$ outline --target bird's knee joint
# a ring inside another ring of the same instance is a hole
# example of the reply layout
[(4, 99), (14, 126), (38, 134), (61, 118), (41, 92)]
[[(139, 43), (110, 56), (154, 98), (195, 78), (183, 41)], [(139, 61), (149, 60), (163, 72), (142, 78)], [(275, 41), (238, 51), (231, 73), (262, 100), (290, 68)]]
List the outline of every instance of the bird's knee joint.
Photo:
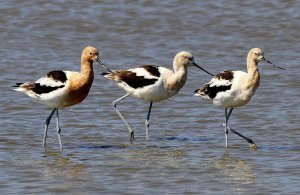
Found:
[(130, 132), (130, 141), (133, 141), (135, 139), (134, 136), (134, 132), (132, 132), (134, 131)]
[(150, 124), (150, 123), (147, 119), (145, 122), (145, 124), (148, 128)]
[(57, 133), (60, 134), (61, 132), (61, 128), (59, 126), (57, 129)]

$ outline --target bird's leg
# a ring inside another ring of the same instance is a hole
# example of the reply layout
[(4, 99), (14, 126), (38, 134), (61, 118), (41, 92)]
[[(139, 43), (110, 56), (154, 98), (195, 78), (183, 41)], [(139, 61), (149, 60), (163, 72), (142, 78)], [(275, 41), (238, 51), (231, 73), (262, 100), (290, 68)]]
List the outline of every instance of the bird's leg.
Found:
[(228, 129), (232, 132), (239, 136), (240, 137), (244, 139), (249, 143), (250, 147), (250, 148), (255, 149), (257, 149), (257, 146), (252, 139), (245, 136), (233, 129), (228, 126)]
[(112, 102), (113, 107), (118, 115), (123, 121), (127, 127), (130, 135), (130, 141), (133, 141), (134, 139), (134, 132), (125, 119), (117, 108), (117, 103), (128, 96), (130, 95), (128, 94), (125, 95), (118, 99)]
[(146, 132), (146, 138), (148, 141), (149, 138), (148, 131), (150, 123), (149, 121), (150, 117), (151, 110), (153, 102), (150, 102), (149, 110), (148, 111), (147, 118), (145, 122)]
[[(257, 146), (252, 139), (249, 138), (243, 135), (237, 131), (229, 127), (228, 124), (225, 124), (225, 129), (227, 125), (227, 129), (229, 130), (240, 137), (244, 139), (249, 143), (250, 147), (251, 148), (256, 149), (257, 147)], [(228, 121), (230, 116), (233, 110), (233, 109), (232, 107), (227, 115), (226, 120), (227, 118), (227, 123)]]
[(228, 121), (230, 116), (231, 116), (233, 109), (232, 107), (227, 115), (227, 123)]
[(225, 128), (224, 126), (225, 134), (225, 146), (227, 149), (228, 145), (228, 132), (227, 123), (229, 118), (227, 112), (227, 108), (225, 108)]
[(61, 129), (59, 125), (59, 116), (58, 109), (57, 107), (56, 112), (57, 113), (56, 118), (57, 126), (56, 126), (58, 138), (60, 146), (60, 150), (62, 151), (63, 150), (61, 138)]
[(46, 120), (44, 134), (43, 142), (43, 146), (44, 150), (46, 146), (47, 133), (49, 124), (53, 115), (56, 110), (56, 108), (54, 108)]

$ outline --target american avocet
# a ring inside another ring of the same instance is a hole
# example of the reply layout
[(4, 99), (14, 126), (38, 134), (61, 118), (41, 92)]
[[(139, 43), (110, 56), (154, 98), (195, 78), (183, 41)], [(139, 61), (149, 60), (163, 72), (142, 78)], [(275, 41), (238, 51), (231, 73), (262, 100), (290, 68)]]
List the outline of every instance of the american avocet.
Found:
[(112, 102), (113, 106), (119, 117), (123, 120), (127, 127), (129, 131), (130, 136), (130, 140), (134, 140), (134, 132), (117, 108), (117, 103), (123, 99), (130, 95), (137, 98), (150, 102), (150, 104), (147, 116), (145, 123), (146, 133), (146, 137), (148, 140), (148, 131), (150, 123), (150, 114), (153, 102), (157, 102), (168, 99), (178, 93), (185, 83), (187, 79), (187, 66), (195, 66), (199, 68), (209, 74), (213, 75), (199, 66), (194, 62), (194, 58), (192, 54), (188, 52), (182, 51), (177, 54), (173, 60), (173, 64), (174, 72), (166, 68), (159, 66), (147, 65), (143, 65), (139, 67), (131, 69), (125, 70), (118, 70), (113, 72), (107, 73), (103, 73), (104, 76), (109, 79), (115, 81), (118, 86), (123, 89), (127, 92), (127, 94), (116, 100)]
[(77, 72), (57, 70), (52, 71), (48, 73), (44, 76), (34, 82), (17, 83), (14, 87), (18, 87), (13, 90), (22, 92), (44, 104), (54, 109), (52, 111), (46, 120), (43, 142), (43, 146), (45, 149), (48, 127), (48, 126), (53, 115), (56, 111), (56, 117), (57, 119), (56, 124), (58, 139), (59, 139), (60, 149), (62, 149), (61, 136), (60, 137), (61, 129), (59, 123), (59, 118), (58, 109), (70, 106), (77, 104), (81, 102), (86, 98), (88, 94), (94, 78), (94, 74), (92, 65), (94, 61), (96, 61), (105, 67), (109, 71), (110, 71), (100, 60), (98, 57), (99, 53), (97, 49), (93, 47), (89, 46), (82, 51), (81, 60), (81, 72)]
[[(226, 149), (228, 146), (228, 130), (229, 130), (246, 140), (252, 148), (256, 148), (256, 145), (253, 140), (245, 136), (234, 130), (227, 125), (230, 116), (232, 112), (234, 107), (240, 107), (246, 105), (254, 94), (259, 85), (260, 77), (258, 66), (258, 62), (263, 61), (273, 65), (275, 67), (282, 69), (284, 69), (274, 64), (265, 58), (262, 50), (258, 48), (254, 48), (249, 51), (247, 58), (247, 68), (248, 72), (238, 71), (229, 71), (229, 70), (221, 72), (213, 77), (210, 82), (206, 83), (199, 89), (195, 90), (196, 96), (200, 96), (208, 100), (212, 101), (213, 104), (217, 106), (225, 109), (225, 123), (223, 124), (225, 128), (225, 141)], [(230, 108), (229, 112), (226, 111)]]

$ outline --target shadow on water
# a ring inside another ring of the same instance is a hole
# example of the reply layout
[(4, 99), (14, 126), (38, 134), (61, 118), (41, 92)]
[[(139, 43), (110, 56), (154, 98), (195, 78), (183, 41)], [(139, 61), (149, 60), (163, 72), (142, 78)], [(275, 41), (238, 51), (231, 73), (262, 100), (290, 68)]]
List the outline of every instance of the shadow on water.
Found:
[(164, 146), (154, 145), (144, 144), (140, 144), (128, 143), (128, 144), (110, 145), (89, 145), (71, 146), (66, 146), (65, 149), (70, 149), (78, 151), (79, 150), (124, 150), (122, 149), (137, 150), (154, 149), (163, 149), (172, 148), (172, 146)]
[(207, 142), (211, 141), (216, 140), (216, 138), (210, 137), (196, 137), (180, 136), (176, 136), (172, 137), (167, 137), (157, 138), (157, 140), (164, 141), (170, 141), (187, 142)]
[(83, 146), (71, 147), (69, 148), (74, 148), (72, 149), (76, 148), (80, 150), (85, 150), (100, 149), (104, 149), (102, 150), (109, 149), (123, 149), (128, 147), (125, 145), (96, 145), (92, 146), (82, 145)]

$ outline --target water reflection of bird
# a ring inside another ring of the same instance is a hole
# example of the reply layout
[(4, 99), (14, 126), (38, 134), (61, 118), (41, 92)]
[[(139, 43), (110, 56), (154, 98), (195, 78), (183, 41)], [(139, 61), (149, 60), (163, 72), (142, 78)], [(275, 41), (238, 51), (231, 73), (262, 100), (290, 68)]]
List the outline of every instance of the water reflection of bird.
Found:
[[(224, 178), (223, 182), (228, 182), (228, 184), (235, 184), (233, 185), (227, 185), (227, 187), (226, 191), (238, 192), (239, 193), (244, 193), (248, 191), (248, 187), (255, 182), (255, 177), (253, 171), (253, 164), (247, 162), (242, 159), (230, 156), (230, 154), (226, 151), (222, 156), (211, 163), (210, 165), (214, 168), (219, 170), (217, 174), (219, 178)], [(247, 186), (246, 188), (245, 190), (245, 186)]]
[[(195, 90), (195, 95), (203, 97), (205, 99), (212, 101), (213, 104), (217, 106), (225, 109), (225, 141), (226, 149), (228, 146), (228, 130), (229, 130), (246, 140), (252, 148), (256, 148), (256, 145), (253, 140), (245, 136), (234, 130), (228, 126), (228, 121), (231, 114), (234, 108), (243, 106), (247, 104), (250, 100), (254, 94), (259, 85), (260, 80), (260, 76), (258, 68), (258, 62), (263, 61), (269, 63), (278, 68), (283, 69), (274, 64), (265, 58), (262, 50), (258, 48), (254, 48), (249, 51), (247, 58), (247, 72), (239, 71), (229, 71), (229, 70), (221, 72), (213, 77), (210, 82), (206, 83), (199, 89)], [(226, 109), (230, 108), (229, 113)]]
[(168, 99), (178, 93), (179, 91), (184, 85), (187, 79), (187, 68), (190, 66), (195, 66), (201, 69), (211, 75), (213, 75), (199, 66), (194, 62), (194, 58), (192, 54), (184, 51), (177, 53), (174, 59), (173, 64), (174, 72), (168, 69), (161, 66), (145, 65), (140, 66), (140, 67), (127, 70), (118, 70), (113, 72), (103, 73), (104, 76), (109, 79), (115, 81), (118, 86), (127, 92), (127, 94), (116, 100), (112, 102), (114, 108), (117, 113), (126, 125), (129, 131), (130, 136), (130, 140), (134, 140), (134, 132), (117, 108), (117, 103), (130, 95), (137, 98), (150, 102), (150, 104), (147, 116), (145, 123), (146, 133), (146, 137), (148, 140), (148, 130), (150, 123), (149, 124), (151, 110), (153, 102), (157, 102)]
[[(89, 176), (85, 165), (78, 162), (74, 162), (69, 158), (71, 157), (64, 157), (62, 156), (58, 153), (46, 151), (45, 153), (47, 157), (47, 161), (41, 161), (38, 165), (43, 167), (43, 176), (47, 178), (50, 177), (54, 177), (59, 178), (62, 183), (60, 182), (56, 183), (61, 185), (62, 186), (66, 187), (64, 183), (68, 181), (68, 178), (72, 178), (72, 182), (86, 180)], [(67, 187), (74, 188), (74, 187), (75, 186), (71, 185)]]
[(57, 122), (56, 120), (57, 129), (57, 133), (59, 141), (60, 147), (62, 150), (61, 135), (61, 129), (59, 125), (59, 118), (58, 109), (70, 106), (77, 104), (81, 102), (86, 98), (88, 94), (94, 78), (94, 74), (92, 65), (94, 61), (96, 61), (104, 66), (105, 66), (98, 58), (99, 53), (97, 49), (93, 47), (89, 46), (82, 51), (81, 60), (81, 72), (66, 71), (58, 70), (51, 71), (41, 78), (34, 82), (17, 83), (14, 87), (16, 87), (14, 90), (22, 92), (44, 104), (53, 109), (46, 121), (43, 142), (43, 146), (45, 149), (48, 127), (51, 119), (56, 111)]

